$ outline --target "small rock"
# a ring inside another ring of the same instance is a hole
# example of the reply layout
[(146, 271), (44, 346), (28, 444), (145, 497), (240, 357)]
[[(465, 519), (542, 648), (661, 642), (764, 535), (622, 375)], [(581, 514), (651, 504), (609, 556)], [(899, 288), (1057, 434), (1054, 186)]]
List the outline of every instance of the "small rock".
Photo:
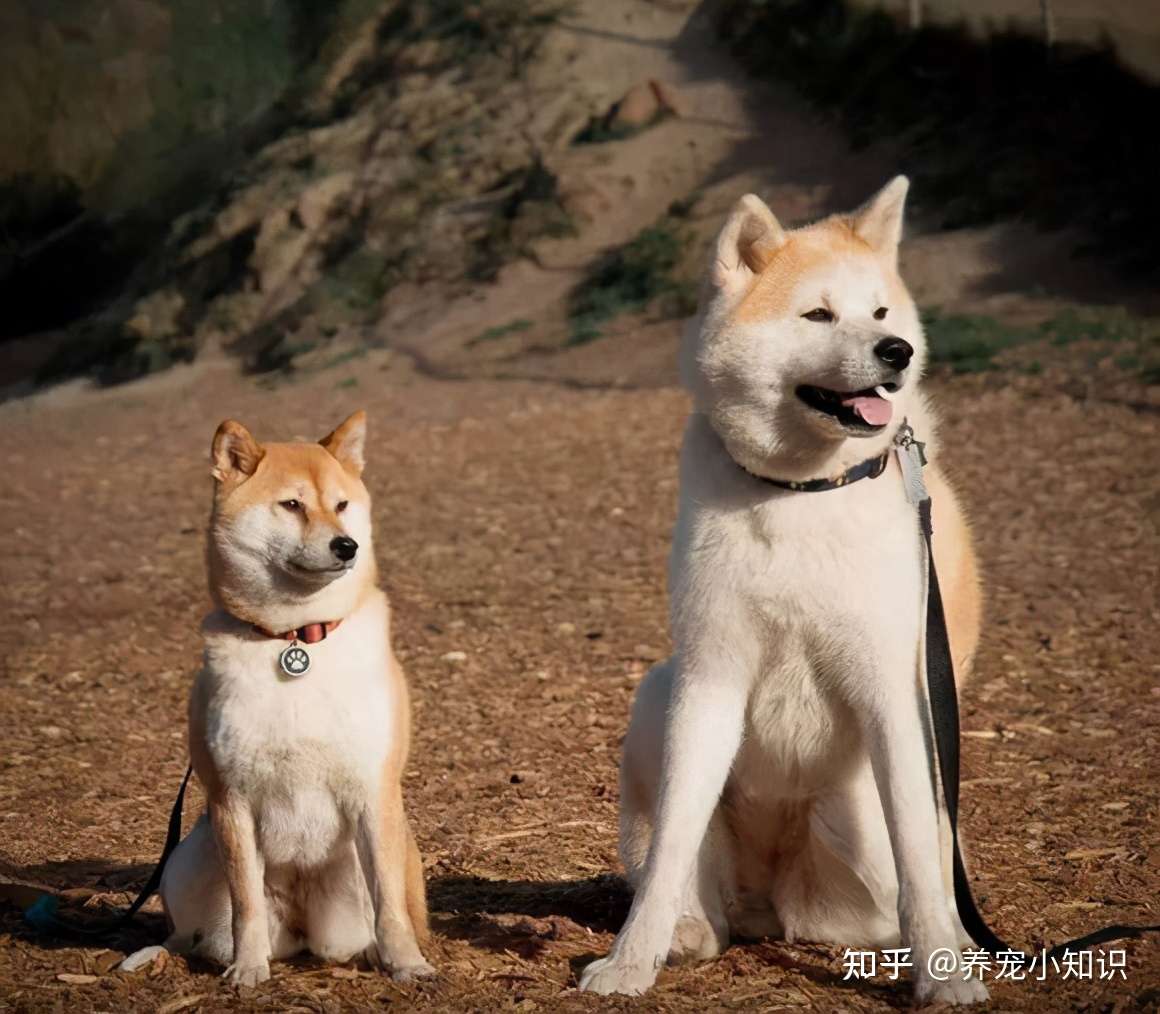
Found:
[(608, 120), (610, 127), (632, 130), (648, 126), (664, 115), (684, 116), (684, 103), (673, 86), (655, 79), (650, 79), (632, 87), (615, 106)]
[(617, 103), (611, 117), (611, 126), (629, 129), (641, 128), (651, 123), (660, 111), (660, 104), (655, 92), (648, 82), (641, 82), (631, 88)]
[(442, 661), (452, 664), (458, 664), (466, 661), (468, 656), (466, 652), (462, 651), (450, 651), (441, 656)]

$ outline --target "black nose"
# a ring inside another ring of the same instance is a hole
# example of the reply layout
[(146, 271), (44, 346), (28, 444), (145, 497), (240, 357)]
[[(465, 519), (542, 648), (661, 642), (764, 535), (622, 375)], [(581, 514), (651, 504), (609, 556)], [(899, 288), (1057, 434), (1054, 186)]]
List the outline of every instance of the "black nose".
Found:
[(883, 339), (874, 348), (874, 354), (883, 362), (894, 369), (901, 370), (906, 368), (914, 353), (913, 347), (906, 341), (898, 337), (891, 336)]
[(356, 555), (358, 548), (358, 544), (351, 538), (344, 536), (337, 536), (330, 543), (330, 549), (339, 560), (346, 562), (352, 560)]

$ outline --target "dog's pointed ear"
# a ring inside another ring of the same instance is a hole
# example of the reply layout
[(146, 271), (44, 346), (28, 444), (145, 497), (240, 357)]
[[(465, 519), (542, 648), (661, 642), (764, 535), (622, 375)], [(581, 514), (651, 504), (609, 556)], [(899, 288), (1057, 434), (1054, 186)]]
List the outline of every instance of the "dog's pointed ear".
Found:
[(765, 268), (774, 255), (787, 241), (786, 233), (765, 203), (754, 194), (746, 194), (736, 203), (717, 239), (710, 269), (710, 281), (715, 288), (725, 291), (736, 291), (745, 286)]
[(262, 447), (242, 424), (232, 419), (222, 422), (215, 433), (211, 448), (212, 476), (219, 482), (247, 477), (253, 474), (265, 453)]
[(354, 413), (332, 432), (320, 441), (321, 446), (331, 454), (343, 467), (356, 476), (360, 476), (365, 466), (366, 413), (362, 409)]
[(877, 252), (896, 262), (898, 246), (901, 239), (904, 209), (909, 183), (907, 176), (899, 175), (892, 180), (851, 216), (854, 232)]

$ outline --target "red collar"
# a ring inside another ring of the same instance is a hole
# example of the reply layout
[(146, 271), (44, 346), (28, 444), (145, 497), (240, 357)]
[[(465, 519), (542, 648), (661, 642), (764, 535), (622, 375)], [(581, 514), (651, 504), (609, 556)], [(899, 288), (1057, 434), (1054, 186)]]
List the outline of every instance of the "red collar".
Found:
[(309, 644), (321, 642), (344, 621), (340, 620), (321, 622), (307, 624), (299, 628), (281, 633), (272, 632), (256, 624), (251, 625), (254, 631), (268, 638), (290, 641), (299, 641)]

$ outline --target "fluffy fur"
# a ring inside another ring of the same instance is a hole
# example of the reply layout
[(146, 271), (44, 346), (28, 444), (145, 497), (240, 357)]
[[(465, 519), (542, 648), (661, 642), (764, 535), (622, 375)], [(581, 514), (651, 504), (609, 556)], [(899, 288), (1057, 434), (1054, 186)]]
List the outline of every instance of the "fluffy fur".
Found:
[[(165, 947), (220, 963), (229, 979), (248, 986), (269, 978), (270, 962), (304, 950), (340, 962), (360, 954), (401, 980), (433, 973), (419, 949), (427, 924), (421, 861), (404, 813), (400, 781), (409, 746), (409, 709), (406, 682), (391, 649), (388, 599), (376, 585), (369, 496), (362, 480), (365, 415), (358, 413), (318, 444), (258, 444), (242, 425), (228, 420), (216, 432), (212, 452), (215, 491), (208, 550), (211, 591), (218, 608), (204, 621), (205, 664), (193, 687), (188, 714), (193, 766), (207, 793), (208, 808), (170, 859), (160, 891), (172, 930)], [(331, 619), (343, 621), (325, 640), (307, 647), (313, 664), (306, 675), (291, 679), (281, 674), (277, 658), (288, 642), (258, 634), (253, 625), (277, 632)], [(331, 543), (344, 535), (359, 544), (354, 559), (342, 560)]]
[[(921, 679), (923, 581), (920, 534), (894, 458), (882, 476), (821, 493), (788, 492), (763, 483), (755, 475), (794, 480), (834, 476), (888, 448), (906, 416), (933, 460), (924, 477), (933, 496), (935, 549), (958, 671), (966, 675), (978, 636), (980, 599), (969, 534), (958, 505), (938, 470), (933, 416), (917, 386), (927, 350), (918, 316), (896, 267), (907, 181), (900, 176), (857, 212), (787, 232), (757, 197), (742, 198), (718, 237), (700, 317), (686, 337), (681, 368), (695, 399), (682, 450), (679, 513), (669, 571), (674, 655), (649, 673), (637, 694), (621, 767), (621, 856), (636, 893), (629, 917), (609, 955), (585, 968), (580, 987), (601, 993), (641, 993), (667, 959), (712, 957), (734, 936), (775, 936), (861, 947), (909, 946), (917, 999), (964, 1003), (986, 998), (981, 982), (936, 981), (925, 969), (930, 953), (966, 943), (949, 887), (949, 856), (927, 743), (928, 719)], [(816, 387), (847, 397), (880, 384), (895, 386), (888, 424), (853, 426), (805, 401), (802, 391)], [(892, 368), (875, 351), (887, 338), (902, 338), (914, 351), (905, 369)]]

